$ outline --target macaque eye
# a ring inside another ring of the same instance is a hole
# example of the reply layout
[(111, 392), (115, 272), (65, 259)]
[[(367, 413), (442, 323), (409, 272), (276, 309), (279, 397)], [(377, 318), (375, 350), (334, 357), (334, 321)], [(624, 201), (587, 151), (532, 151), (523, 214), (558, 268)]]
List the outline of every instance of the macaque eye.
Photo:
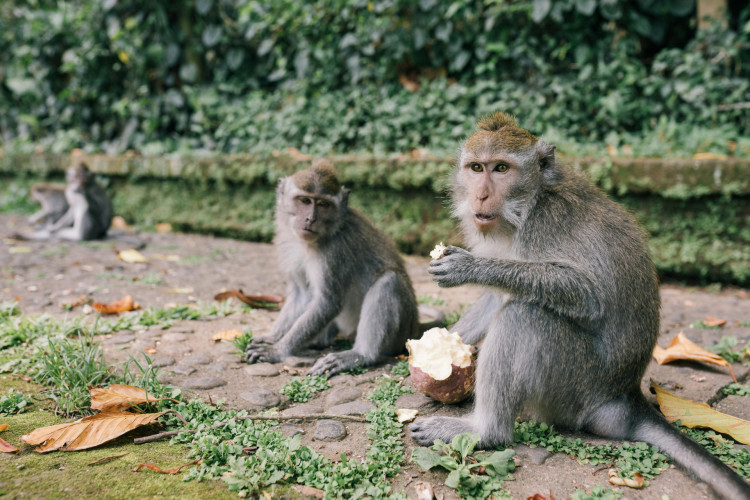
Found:
[(474, 172), (482, 172), (483, 168), (482, 165), (481, 165), (477, 163), (473, 163), (469, 165), (469, 168)]
[(331, 207), (332, 203), (328, 201), (324, 200), (322, 200), (318, 202), (318, 206), (322, 208), (327, 208)]
[(505, 172), (509, 169), (509, 165), (502, 163), (501, 163), (497, 165), (494, 170), (498, 172)]
[(312, 201), (310, 198), (306, 197), (299, 197), (298, 200), (301, 203), (305, 205), (309, 205), (313, 202)]

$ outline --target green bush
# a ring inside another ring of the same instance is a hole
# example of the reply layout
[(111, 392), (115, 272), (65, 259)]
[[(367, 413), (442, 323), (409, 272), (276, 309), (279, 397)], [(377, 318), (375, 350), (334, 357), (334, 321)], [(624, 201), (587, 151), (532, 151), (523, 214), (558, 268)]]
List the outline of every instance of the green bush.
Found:
[[(132, 148), (151, 155), (175, 151), (265, 152), (290, 146), (314, 154), (355, 151), (404, 152), (419, 148), (448, 152), (471, 131), (477, 116), (498, 109), (514, 111), (531, 130), (583, 144), (629, 146), (642, 153), (685, 154), (701, 151), (747, 155), (750, 114), (741, 105), (750, 100), (749, 55), (750, 7), (734, 10), (730, 27), (694, 31), (694, 1), (645, 2), (629, 0), (418, 0), (282, 0), (92, 1), (17, 0), (0, 5), (0, 134), (5, 147), (32, 147), (38, 144), (51, 151), (66, 152), (75, 147), (116, 154)], [(681, 140), (693, 130), (696, 139), (719, 128), (706, 144)], [(642, 143), (642, 137), (653, 135), (661, 140)]]

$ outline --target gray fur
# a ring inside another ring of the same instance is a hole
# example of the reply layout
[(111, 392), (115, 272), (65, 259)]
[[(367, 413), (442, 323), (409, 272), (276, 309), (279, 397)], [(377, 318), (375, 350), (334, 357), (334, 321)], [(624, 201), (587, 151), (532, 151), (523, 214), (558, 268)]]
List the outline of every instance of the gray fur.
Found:
[(30, 234), (19, 235), (24, 239), (37, 240), (62, 240), (81, 241), (98, 239), (106, 237), (113, 215), (113, 207), (107, 194), (95, 181), (85, 165), (80, 164), (69, 167), (66, 172), (67, 182), (64, 193), (67, 209), (64, 214), (51, 224)]
[(288, 282), (286, 301), (269, 335), (258, 339), (247, 348), (246, 358), (249, 363), (261, 361), (278, 362), (314, 342), (318, 345), (329, 345), (337, 333), (348, 335), (356, 334), (352, 350), (331, 353), (318, 360), (308, 373), (318, 375), (326, 373), (330, 375), (359, 366), (370, 366), (402, 352), (406, 341), (418, 335), (418, 316), (416, 298), (402, 260), (390, 238), (379, 231), (358, 211), (348, 207), (346, 190), (333, 197), (323, 197), (335, 203), (335, 213), (321, 230), (320, 236), (315, 241), (303, 241), (293, 230), (295, 220), (300, 220), (291, 203), (292, 196), (301, 193), (288, 177), (281, 180), (277, 192), (275, 247)]
[(495, 235), (476, 230), (460, 166), (454, 185), (454, 212), (462, 218), (462, 227), (471, 251), (448, 246), (443, 257), (430, 263), (430, 271), (440, 286), (449, 287), (476, 283), (488, 289), (453, 328), (471, 342), (485, 338), (479, 351), (473, 412), (465, 418), (436, 417), (419, 419), (409, 427), (415, 440), (424, 446), (438, 439), (448, 442), (458, 433), (475, 432), (481, 436), (480, 446), (489, 448), (512, 442), (514, 421), (522, 411), (546, 422), (572, 429), (585, 430), (612, 439), (643, 440), (659, 447), (698, 478), (712, 486), (723, 498), (750, 498), (748, 483), (700, 446), (675, 429), (649, 405), (640, 391), (640, 382), (653, 351), (659, 329), (660, 300), (655, 269), (646, 249), (643, 235), (632, 217), (580, 174), (554, 162), (554, 150), (539, 141), (536, 155), (516, 156), (521, 171), (514, 186), (505, 186), (504, 206), (499, 209), (505, 224), (499, 224)]
[(28, 220), (30, 224), (39, 224), (44, 228), (52, 225), (64, 215), (68, 209), (68, 204), (65, 195), (65, 185), (39, 184), (32, 186), (31, 193), (31, 198), (41, 205), (41, 209), (30, 216)]

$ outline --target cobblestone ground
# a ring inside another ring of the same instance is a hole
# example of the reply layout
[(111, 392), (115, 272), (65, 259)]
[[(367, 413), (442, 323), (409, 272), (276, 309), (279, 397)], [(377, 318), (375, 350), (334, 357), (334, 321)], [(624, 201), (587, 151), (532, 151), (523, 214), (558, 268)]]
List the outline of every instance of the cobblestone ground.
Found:
[[(211, 301), (216, 292), (239, 287), (246, 293), (284, 293), (284, 283), (271, 245), (184, 234), (133, 233), (120, 231), (107, 241), (85, 243), (5, 242), (0, 244), (1, 300), (19, 299), (24, 314), (48, 313), (60, 317), (82, 314), (78, 309), (66, 313), (60, 305), (82, 295), (104, 304), (129, 294), (144, 307)], [(374, 388), (374, 378), (390, 369), (390, 364), (359, 375), (341, 375), (331, 378), (331, 387), (304, 404), (293, 404), (278, 391), (291, 376), (304, 373), (321, 353), (312, 351), (278, 364), (245, 365), (229, 343), (209, 341), (215, 333), (233, 328), (252, 329), (255, 335), (267, 333), (278, 313), (255, 309), (251, 313), (206, 320), (181, 321), (168, 328), (121, 332), (101, 339), (106, 359), (114, 365), (132, 356), (139, 358), (148, 350), (155, 365), (161, 366), (160, 379), (213, 401), (224, 400), (229, 407), (251, 409), (279, 407), (286, 416), (314, 413), (361, 415), (372, 406), (363, 396)], [(710, 346), (724, 336), (735, 336), (744, 344), (750, 337), (750, 328), (739, 324), (750, 322), (750, 292), (740, 289), (716, 291), (665, 284), (660, 288), (663, 303), (660, 345), (665, 348), (679, 331), (701, 346)], [(538, 493), (564, 499), (578, 488), (607, 483), (606, 470), (581, 464), (564, 455), (521, 446), (517, 450), (521, 465), (507, 486), (515, 498), (525, 498)], [(711, 403), (720, 410), (750, 420), (750, 405), (747, 398), (720, 395), (719, 388), (731, 382), (728, 369), (686, 362), (660, 366), (652, 362), (643, 381), (644, 393), (650, 378), (684, 398)], [(302, 443), (334, 458), (341, 452), (357, 458), (364, 456), (367, 441), (363, 423), (322, 420), (284, 424), (283, 431), (290, 435), (302, 432)], [(479, 296), (479, 290), (467, 287), (445, 290), (432, 283), (426, 270), (429, 257), (407, 256), (406, 260), (418, 297), (440, 299), (444, 312), (460, 311)], [(713, 498), (707, 488), (673, 467), (653, 480), (645, 490), (625, 489), (625, 498), (652, 499), (668, 495), (672, 500)], [(444, 406), (421, 394), (403, 395), (396, 406), (418, 409), (421, 414), (458, 415), (468, 412), (470, 404)], [(420, 473), (417, 467), (408, 463), (393, 484), (413, 495), (414, 479), (431, 481), (439, 495), (451, 499), (453, 491), (443, 485), (445, 473)], [(125, 263), (116, 257), (116, 251), (139, 246), (149, 263)], [(22, 218), (0, 214), (0, 235), (25, 227)], [(691, 326), (709, 316), (728, 320), (722, 329), (702, 329)], [(748, 367), (737, 364), (733, 368), (739, 381), (748, 381)], [(578, 435), (585, 441), (596, 444), (605, 442), (590, 435)], [(404, 437), (408, 449), (416, 446), (406, 430)]]

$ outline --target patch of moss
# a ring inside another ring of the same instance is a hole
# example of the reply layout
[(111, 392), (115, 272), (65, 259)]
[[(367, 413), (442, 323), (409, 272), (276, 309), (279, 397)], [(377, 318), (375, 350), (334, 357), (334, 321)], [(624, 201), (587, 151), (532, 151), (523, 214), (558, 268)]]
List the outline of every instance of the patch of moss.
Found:
[[(40, 427), (64, 423), (66, 421), (45, 411), (33, 411), (1, 419), (10, 426), (0, 437), (19, 448), (19, 452), (12, 454), (0, 454), (0, 467), (3, 471), (0, 481), (0, 496), (7, 495), (28, 498), (178, 498), (193, 499), (216, 498), (236, 499), (236, 495), (229, 492), (223, 483), (217, 481), (183, 482), (182, 478), (189, 468), (176, 475), (159, 474), (146, 469), (136, 472), (131, 471), (142, 463), (152, 463), (164, 469), (173, 468), (191, 461), (187, 456), (187, 449), (162, 441), (139, 445), (133, 444), (133, 436), (123, 437), (103, 446), (92, 449), (73, 452), (55, 452), (40, 454), (33, 451), (33, 447), (21, 443), (19, 437)], [(89, 462), (123, 453), (127, 455), (110, 461), (89, 466)], [(147, 433), (155, 432), (152, 427)]]

